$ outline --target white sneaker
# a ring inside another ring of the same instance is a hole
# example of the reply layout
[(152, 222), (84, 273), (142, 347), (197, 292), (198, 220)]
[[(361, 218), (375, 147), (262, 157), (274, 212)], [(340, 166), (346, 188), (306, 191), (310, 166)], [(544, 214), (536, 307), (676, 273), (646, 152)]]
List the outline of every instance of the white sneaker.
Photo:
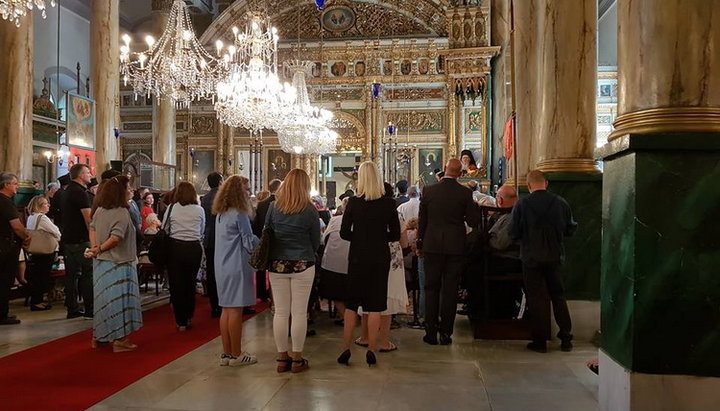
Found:
[(220, 366), (228, 366), (229, 364), (230, 359), (235, 358), (231, 356), (231, 355), (223, 353), (220, 357)]
[(240, 356), (236, 358), (231, 356), (228, 365), (231, 366), (240, 366), (249, 365), (257, 363), (257, 358), (254, 356), (246, 352), (242, 352)]

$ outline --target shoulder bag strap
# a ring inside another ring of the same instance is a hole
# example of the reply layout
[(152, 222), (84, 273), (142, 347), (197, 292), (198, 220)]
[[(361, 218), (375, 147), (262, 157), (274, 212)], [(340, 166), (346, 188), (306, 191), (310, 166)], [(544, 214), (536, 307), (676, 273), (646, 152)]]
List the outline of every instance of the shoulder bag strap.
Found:
[(36, 219), (36, 221), (35, 225), (34, 230), (38, 230), (38, 227), (41, 219), (43, 215), (41, 212)]
[(171, 232), (171, 222), (170, 224), (172, 210), (175, 203), (171, 204), (168, 210), (167, 218), (163, 225), (163, 230), (165, 230), (166, 234), (169, 236)]

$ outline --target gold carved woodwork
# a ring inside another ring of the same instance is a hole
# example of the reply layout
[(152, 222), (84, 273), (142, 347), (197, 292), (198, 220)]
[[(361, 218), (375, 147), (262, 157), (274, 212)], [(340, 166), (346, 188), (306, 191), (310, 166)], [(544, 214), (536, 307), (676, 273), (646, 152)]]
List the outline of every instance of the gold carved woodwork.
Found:
[(48, 81), (45, 77), (42, 81), (43, 81), (43, 88), (40, 96), (35, 99), (33, 103), (33, 112), (40, 115), (51, 118), (55, 118), (57, 115), (57, 111), (55, 106), (50, 99), (50, 96), (48, 88)]
[(366, 131), (362, 122), (355, 114), (359, 116), (364, 116), (365, 110), (360, 110), (355, 113), (351, 113), (340, 111), (334, 111), (334, 117), (329, 126), (333, 130), (338, 134), (338, 147), (340, 151), (345, 150), (353, 150), (364, 149), (366, 142)]
[(217, 119), (213, 117), (207, 116), (201, 116), (192, 118), (191, 130), (193, 135), (215, 135), (217, 132)]
[(444, 100), (447, 96), (445, 88), (426, 88), (415, 87), (411, 88), (403, 88), (386, 90), (384, 94), (385, 97), (390, 100)]
[(392, 122), (398, 129), (400, 134), (409, 131), (415, 133), (445, 133), (445, 120), (447, 115), (445, 110), (421, 110), (401, 111), (399, 110), (386, 112), (386, 119), (385, 123)]
[(458, 7), (446, 10), (446, 21), (448, 26), (449, 40), (450, 48), (468, 48), (485, 47), (489, 46), (490, 14), (490, 7), (479, 7), (476, 5), (460, 5)]

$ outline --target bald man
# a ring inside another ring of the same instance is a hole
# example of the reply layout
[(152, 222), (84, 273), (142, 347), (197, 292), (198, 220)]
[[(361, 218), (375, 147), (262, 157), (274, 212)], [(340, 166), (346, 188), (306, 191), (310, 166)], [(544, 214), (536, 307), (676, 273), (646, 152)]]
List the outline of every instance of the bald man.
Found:
[(443, 178), (437, 183), (426, 187), (420, 202), (418, 242), (424, 256), (425, 272), (425, 314), (426, 334), (422, 340), (431, 345), (438, 344), (438, 331), (440, 335), (440, 344), (445, 345), (451, 344), (457, 305), (457, 291), (459, 278), (463, 269), (466, 237), (465, 223), (472, 227), (478, 226), (480, 215), (478, 207), (473, 201), (471, 190), (457, 182), (462, 169), (462, 163), (457, 159), (450, 159), (446, 165)]
[(547, 352), (546, 339), (543, 331), (549, 320), (549, 313), (543, 309), (543, 289), (546, 284), (549, 293), (555, 318), (560, 330), (557, 336), (561, 341), (561, 351), (572, 351), (571, 319), (564, 293), (564, 289), (559, 269), (564, 259), (563, 237), (572, 235), (577, 226), (568, 203), (561, 197), (547, 191), (548, 181), (542, 172), (535, 170), (527, 174), (527, 182), (530, 195), (518, 201), (513, 210), (511, 228), (512, 238), (520, 244), (520, 249), (527, 302), (531, 313), (532, 341), (526, 348), (541, 353)]

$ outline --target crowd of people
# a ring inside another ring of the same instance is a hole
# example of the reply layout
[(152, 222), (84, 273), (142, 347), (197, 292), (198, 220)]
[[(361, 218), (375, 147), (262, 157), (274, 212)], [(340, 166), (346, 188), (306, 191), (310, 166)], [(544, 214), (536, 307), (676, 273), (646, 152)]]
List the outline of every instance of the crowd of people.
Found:
[[(303, 354), (308, 328), (308, 311), (318, 297), (331, 301), (340, 316), (334, 323), (343, 327), (343, 341), (337, 363), (349, 365), (354, 344), (366, 348), (365, 361), (370, 367), (377, 363), (377, 353), (399, 349), (389, 336), (394, 315), (409, 312), (408, 290), (415, 283), (420, 295), (413, 308), (424, 323), (424, 343), (451, 345), (461, 283), (468, 289), (471, 300), (479, 295), (478, 274), (472, 272), (474, 252), (468, 240), (479, 229), (483, 215), (490, 215), (490, 229), (481, 235), (483, 246), (490, 249), (488, 265), (493, 273), (522, 271), (534, 336), (527, 349), (546, 353), (546, 339), (541, 332), (549, 314), (543, 311), (541, 288), (549, 290), (563, 351), (572, 350), (571, 322), (558, 269), (564, 257), (563, 236), (571, 235), (576, 225), (566, 200), (547, 191), (548, 182), (539, 170), (527, 175), (529, 195), (520, 199), (512, 186), (501, 186), (490, 203), (490, 213), (480, 212), (488, 200), (473, 187), (457, 181), (468, 170), (468, 160), (449, 159), (438, 182), (422, 188), (400, 180), (395, 186), (383, 182), (375, 162), (361, 163), (355, 192), (346, 192), (333, 215), (318, 200), (311, 198), (311, 179), (304, 170), (292, 169), (283, 181), (271, 180), (266, 191), (252, 195), (248, 179), (234, 174), (226, 179), (216, 171), (207, 177), (210, 192), (200, 197), (191, 183), (182, 182), (156, 201), (156, 193), (133, 189), (131, 179), (113, 170), (104, 172), (98, 185), (85, 164), (74, 165), (64, 180), (49, 185), (46, 194), (30, 200), (24, 225), (11, 199), (17, 191), (17, 177), (9, 173), (0, 173), (0, 268), (4, 276), (0, 292), (0, 324), (17, 324), (21, 321), (8, 313), (8, 296), (11, 280), (22, 277), (18, 271), (26, 249), (29, 266), (30, 311), (51, 309), (43, 297), (50, 287), (50, 271), (59, 251), (63, 255), (65, 267), (65, 305), (68, 319), (83, 317), (93, 320), (93, 347), (111, 343), (115, 353), (138, 349), (129, 336), (143, 326), (137, 266), (138, 251), (161, 229), (169, 242), (166, 270), (175, 325), (180, 333), (192, 329), (198, 273), (204, 271), (213, 319), (218, 317), (223, 349), (220, 366), (253, 365), (258, 359), (242, 347), (243, 312), (259, 300), (271, 299), (274, 306), (273, 330), (277, 353), (277, 371), (298, 373), (310, 368)], [(267, 271), (250, 266), (251, 255), (262, 245), (267, 248)], [(54, 239), (54, 251), (41, 253), (31, 244)], [(354, 338), (358, 318), (361, 324), (361, 336)], [(481, 310), (479, 304), (468, 304), (471, 311)]]

